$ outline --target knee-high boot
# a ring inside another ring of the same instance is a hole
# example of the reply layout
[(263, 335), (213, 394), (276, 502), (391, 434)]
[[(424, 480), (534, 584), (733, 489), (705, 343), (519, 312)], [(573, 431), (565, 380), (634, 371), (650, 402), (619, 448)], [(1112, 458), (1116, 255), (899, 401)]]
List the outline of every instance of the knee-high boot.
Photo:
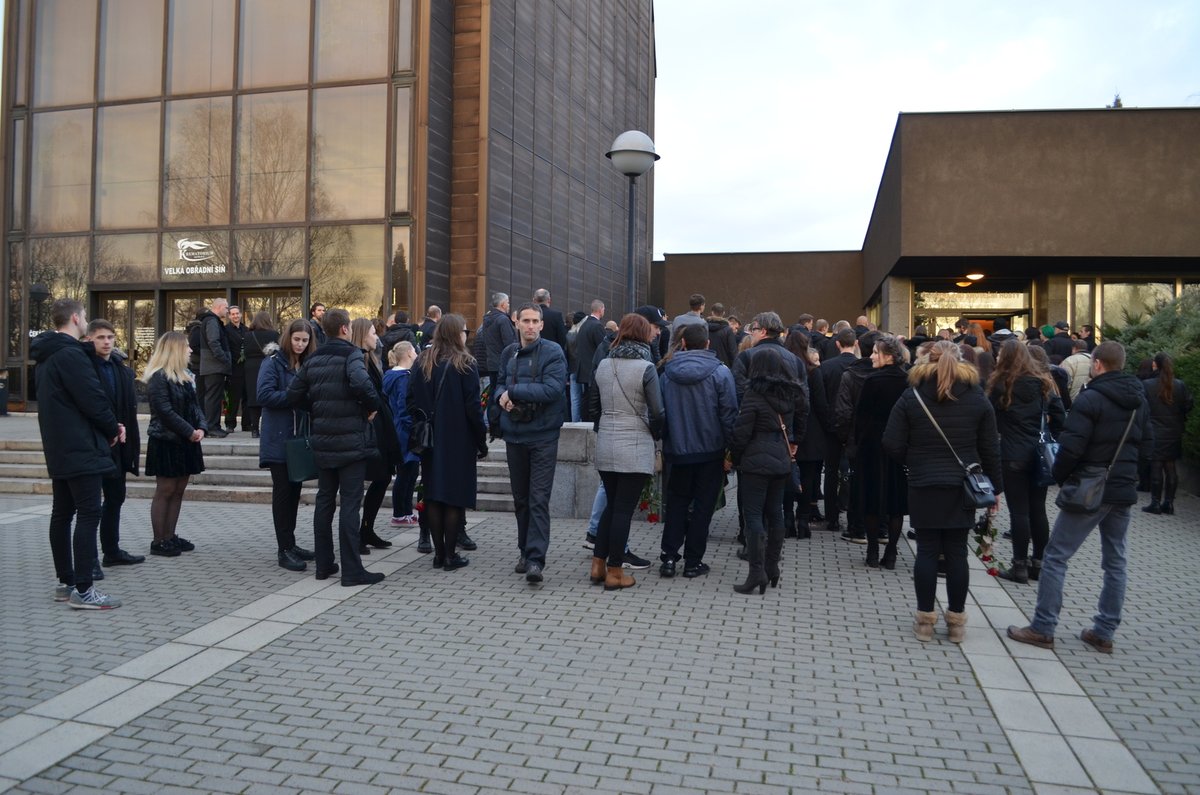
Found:
[(764, 568), (764, 534), (748, 528), (746, 534), (746, 550), (749, 567), (747, 580), (742, 584), (733, 586), (735, 591), (742, 594), (749, 594), (757, 588), (760, 594), (765, 593), (767, 585), (767, 578)]
[(777, 587), (780, 579), (780, 563), (782, 556), (782, 550), (786, 528), (781, 528), (768, 529), (766, 549), (764, 557), (764, 572), (772, 587)]

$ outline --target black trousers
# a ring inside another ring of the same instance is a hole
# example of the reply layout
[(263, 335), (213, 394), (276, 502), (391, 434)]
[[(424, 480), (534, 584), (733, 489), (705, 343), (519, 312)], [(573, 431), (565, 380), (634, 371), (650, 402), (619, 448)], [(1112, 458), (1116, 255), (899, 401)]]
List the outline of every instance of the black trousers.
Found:
[(102, 479), (102, 489), (103, 499), (101, 516), (99, 526), (99, 533), (102, 551), (106, 555), (114, 555), (120, 548), (119, 538), (120, 516), (122, 506), (126, 499), (126, 478), (125, 473), (121, 471), (120, 476)]
[(1049, 536), (1049, 528), (1046, 505), (1048, 487), (1039, 487), (1034, 484), (1035, 470), (1024, 471), (1012, 470), (1006, 467), (1004, 471), (1004, 496), (1008, 505), (1011, 524), (1013, 560), (1026, 560), (1029, 556), (1030, 541), (1032, 541), (1032, 557), (1041, 561)]
[(917, 553), (914, 568), (914, 582), (917, 599), (918, 610), (931, 613), (935, 608), (938, 559), (940, 555), (945, 557), (948, 610), (955, 612), (963, 612), (969, 584), (969, 570), (967, 560), (967, 542), (970, 528), (940, 529), (926, 529), (916, 528), (917, 538)]
[[(235, 365), (232, 372), (228, 379), (229, 402), (225, 414), (225, 427), (231, 430), (236, 428), (239, 410), (244, 400), (245, 374), (244, 366)], [(245, 417), (243, 419), (243, 429), (246, 429)]]
[[(68, 479), (52, 479), (53, 500), (49, 526), (49, 539), (57, 576), (60, 583), (75, 586), (82, 594), (92, 586), (92, 573), (96, 558), (96, 542), (101, 513), (102, 479), (100, 475), (87, 475)], [(76, 521), (72, 536), (72, 519)]]
[(685, 566), (701, 562), (706, 552), (710, 524), (724, 479), (723, 459), (690, 464), (673, 463), (667, 485), (667, 496), (660, 558), (663, 562), (680, 560), (679, 550), (683, 545)]
[(295, 533), (299, 503), (303, 484), (289, 481), (286, 463), (272, 463), (269, 468), (272, 480), (272, 514), (275, 533), (279, 552), (294, 548), (296, 544)]
[(362, 460), (337, 468), (319, 469), (318, 490), (314, 512), (314, 549), (317, 572), (328, 572), (335, 563), (333, 550), (332, 527), (333, 516), (340, 497), (340, 509), (338, 513), (339, 543), (342, 577), (356, 577), (365, 573), (359, 552), (360, 546), (360, 522), (366, 472), (366, 461)]
[(517, 543), (521, 557), (544, 566), (550, 539), (550, 525), (549, 506), (557, 464), (558, 437), (548, 442), (529, 445), (511, 442), (506, 442), (506, 455), (516, 516), (518, 535)]
[(385, 480), (371, 481), (369, 487), (367, 487), (363, 501), (361, 527), (365, 529), (372, 529), (389, 487), (393, 482), (393, 478), (390, 474)]
[(837, 522), (843, 501), (839, 498), (839, 486), (842, 478), (844, 449), (836, 435), (827, 433), (826, 440), (824, 467), (824, 483), (825, 513), (826, 521), (832, 523)]
[(624, 562), (624, 553), (628, 540), (632, 517), (648, 475), (644, 473), (607, 472), (601, 470), (600, 475), (606, 493), (607, 503), (599, 522), (593, 556), (606, 559), (608, 567), (621, 567)]
[(413, 461), (399, 465), (392, 496), (393, 504), (393, 517), (404, 517), (413, 514), (413, 495), (419, 472), (419, 461)]
[(221, 407), (226, 378), (225, 374), (217, 373), (199, 376), (199, 395), (201, 402), (201, 407), (207, 425), (210, 430), (216, 430), (221, 428)]
[(250, 431), (259, 431), (262, 411), (261, 406), (251, 405), (247, 403), (243, 408), (243, 429)]

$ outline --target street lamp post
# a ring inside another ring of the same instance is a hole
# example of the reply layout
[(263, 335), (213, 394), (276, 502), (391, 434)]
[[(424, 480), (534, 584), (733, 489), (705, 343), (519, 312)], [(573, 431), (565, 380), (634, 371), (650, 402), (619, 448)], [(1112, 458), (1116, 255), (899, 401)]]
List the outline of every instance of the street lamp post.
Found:
[(648, 171), (660, 157), (655, 151), (654, 144), (651, 138), (643, 132), (632, 130), (621, 134), (614, 140), (611, 150), (605, 154), (610, 159), (617, 170), (629, 178), (626, 291), (628, 304), (627, 311), (632, 312), (637, 306), (637, 284), (634, 251), (636, 230), (636, 179)]

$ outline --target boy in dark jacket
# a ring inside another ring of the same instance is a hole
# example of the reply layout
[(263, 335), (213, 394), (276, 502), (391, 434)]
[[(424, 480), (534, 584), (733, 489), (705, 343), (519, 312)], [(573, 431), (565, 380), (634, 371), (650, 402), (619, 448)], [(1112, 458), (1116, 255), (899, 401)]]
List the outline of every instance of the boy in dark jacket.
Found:
[[(31, 343), (30, 352), (37, 365), (35, 372), (39, 425), (47, 469), (53, 483), (53, 501), (49, 534), (58, 582), (54, 600), (65, 601), (74, 609), (113, 609), (122, 602), (93, 588), (93, 576), (96, 554), (96, 535), (101, 513), (102, 478), (116, 473), (111, 447), (125, 439), (125, 430), (118, 422), (80, 338), (86, 333), (87, 319), (81, 302), (65, 298), (54, 301), (50, 315), (57, 330), (40, 333)], [(70, 531), (73, 517), (76, 521), (74, 536)]]
[(1008, 626), (1007, 635), (1014, 640), (1052, 650), (1068, 561), (1097, 526), (1102, 536), (1101, 564), (1105, 574), (1092, 629), (1083, 629), (1080, 639), (1098, 652), (1112, 653), (1114, 634), (1120, 623), (1126, 584), (1126, 538), (1132, 505), (1137, 503), (1137, 463), (1139, 455), (1150, 456), (1154, 442), (1153, 428), (1144, 391), (1136, 377), (1124, 372), (1125, 350), (1118, 342), (1105, 342), (1095, 348), (1091, 369), (1093, 378), (1075, 401), (1059, 439), (1060, 448), (1051, 473), (1060, 486), (1086, 466), (1109, 467), (1100, 508), (1093, 512), (1060, 511), (1044, 555), (1035, 614), (1029, 627)]
[[(102, 480), (103, 505), (99, 527), (104, 566), (134, 565), (144, 562), (144, 556), (133, 555), (120, 548), (120, 512), (126, 497), (126, 472), (137, 477), (140, 454), (140, 432), (137, 417), (137, 403), (134, 372), (124, 364), (124, 357), (115, 350), (115, 328), (108, 320), (97, 318), (88, 324), (84, 346), (92, 356), (92, 362), (115, 416), (125, 429), (125, 437), (110, 449), (118, 472)], [(102, 569), (96, 564), (93, 574), (96, 580), (104, 578)]]

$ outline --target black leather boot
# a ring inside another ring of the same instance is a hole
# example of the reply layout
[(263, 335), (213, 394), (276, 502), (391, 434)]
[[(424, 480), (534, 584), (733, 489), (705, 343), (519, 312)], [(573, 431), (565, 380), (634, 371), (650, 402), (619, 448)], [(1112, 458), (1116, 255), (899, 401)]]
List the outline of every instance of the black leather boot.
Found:
[(782, 550), (785, 532), (785, 528), (768, 529), (766, 550), (764, 556), (764, 572), (772, 587), (777, 587), (780, 579), (780, 569), (779, 564), (782, 557)]
[(1029, 565), (1027, 560), (1021, 559), (1014, 559), (1010, 568), (1006, 571), (1002, 571), (997, 575), (1000, 579), (1026, 585), (1029, 581)]
[(767, 588), (768, 580), (764, 568), (764, 536), (759, 533), (748, 531), (746, 535), (746, 551), (749, 564), (748, 577), (744, 583), (734, 586), (735, 593), (744, 594), (750, 594), (757, 588), (760, 594), (764, 594)]

